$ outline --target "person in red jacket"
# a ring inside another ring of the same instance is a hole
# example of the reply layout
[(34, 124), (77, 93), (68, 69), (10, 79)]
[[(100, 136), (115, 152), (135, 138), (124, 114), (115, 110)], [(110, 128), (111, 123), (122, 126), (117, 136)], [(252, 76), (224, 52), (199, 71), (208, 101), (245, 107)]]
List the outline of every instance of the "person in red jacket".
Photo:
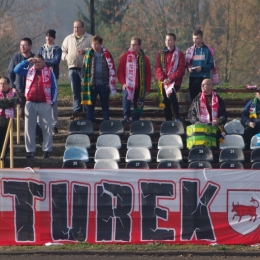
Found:
[(166, 121), (177, 120), (175, 121), (180, 121), (179, 116), (179, 107), (177, 98), (176, 93), (180, 89), (183, 77), (185, 73), (185, 60), (184, 55), (178, 48), (175, 44), (176, 40), (176, 35), (172, 33), (166, 34), (165, 42), (166, 48), (162, 51), (158, 52), (156, 63), (156, 67), (155, 74), (156, 78), (159, 82), (159, 107), (164, 108), (164, 113)]
[(128, 51), (122, 55), (119, 63), (118, 70), (118, 79), (122, 87), (122, 99), (123, 107), (124, 123), (130, 123), (131, 111), (131, 102), (134, 106), (134, 113), (133, 111), (132, 121), (136, 121), (140, 119), (140, 115), (142, 114), (143, 110), (144, 103), (145, 97), (150, 91), (151, 79), (151, 70), (150, 61), (141, 48), (141, 39), (137, 37), (132, 37), (130, 47)]

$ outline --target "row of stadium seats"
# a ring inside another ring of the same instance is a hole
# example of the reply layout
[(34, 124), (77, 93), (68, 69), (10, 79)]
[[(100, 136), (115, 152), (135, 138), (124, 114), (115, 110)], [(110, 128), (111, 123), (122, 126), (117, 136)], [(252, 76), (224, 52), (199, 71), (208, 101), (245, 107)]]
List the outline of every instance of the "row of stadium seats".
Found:
[[(103, 160), (96, 162), (94, 166), (94, 169), (119, 169), (118, 163), (116, 161), (110, 160)], [(63, 168), (70, 168), (85, 169), (87, 168), (87, 164), (83, 161), (79, 160), (68, 160), (63, 163)], [(181, 169), (181, 166), (179, 162), (171, 161), (169, 161), (165, 161), (158, 162), (157, 169)], [(128, 169), (149, 169), (149, 163), (145, 161), (131, 161), (126, 164), (125, 168)], [(212, 165), (210, 162), (204, 161), (194, 161), (190, 163), (189, 164), (188, 169), (212, 169)], [(233, 162), (228, 161), (221, 163), (220, 168), (221, 169), (242, 169), (244, 168), (242, 163), (240, 162)], [(256, 162), (252, 164), (251, 169), (260, 169), (260, 162)]]

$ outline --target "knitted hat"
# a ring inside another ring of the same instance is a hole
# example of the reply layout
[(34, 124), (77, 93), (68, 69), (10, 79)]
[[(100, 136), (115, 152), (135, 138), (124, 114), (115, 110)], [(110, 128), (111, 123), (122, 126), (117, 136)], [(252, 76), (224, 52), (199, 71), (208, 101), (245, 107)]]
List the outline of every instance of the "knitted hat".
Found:
[(56, 37), (56, 31), (52, 29), (50, 29), (46, 32), (46, 36), (49, 36), (55, 39)]

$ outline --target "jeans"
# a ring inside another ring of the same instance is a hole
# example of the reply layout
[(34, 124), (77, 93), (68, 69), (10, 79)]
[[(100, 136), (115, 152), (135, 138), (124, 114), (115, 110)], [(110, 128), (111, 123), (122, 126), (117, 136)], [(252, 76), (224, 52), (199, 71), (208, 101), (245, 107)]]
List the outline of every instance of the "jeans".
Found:
[[(131, 101), (127, 99), (127, 94), (128, 96), (127, 90), (123, 90), (122, 93), (123, 112), (124, 118), (125, 118), (129, 119), (131, 115)], [(139, 88), (135, 90), (133, 102), (134, 106), (134, 109), (137, 108), (137, 103), (139, 95)], [(132, 122), (137, 121), (140, 119), (140, 113), (135, 113), (134, 111), (132, 118)]]
[(77, 68), (73, 69), (69, 69), (68, 73), (69, 79), (71, 83), (71, 88), (73, 96), (73, 108), (74, 112), (82, 112), (81, 99), (81, 69)]
[(93, 122), (94, 116), (94, 111), (96, 104), (97, 95), (99, 95), (100, 99), (100, 102), (102, 110), (103, 120), (109, 120), (110, 115), (109, 106), (109, 102), (110, 88), (106, 86), (97, 84), (91, 87), (91, 99), (92, 105), (88, 106), (87, 107), (87, 120), (89, 120)]

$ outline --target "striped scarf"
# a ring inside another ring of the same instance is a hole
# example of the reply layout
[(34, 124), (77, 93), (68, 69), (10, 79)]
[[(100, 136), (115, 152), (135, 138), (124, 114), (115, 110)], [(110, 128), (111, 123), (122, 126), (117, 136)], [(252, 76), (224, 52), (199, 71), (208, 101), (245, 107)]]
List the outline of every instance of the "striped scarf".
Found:
[(88, 49), (85, 56), (85, 68), (84, 81), (82, 84), (82, 99), (81, 104), (86, 105), (92, 105), (91, 98), (91, 88), (90, 90), (91, 84), (91, 60), (90, 56), (93, 49)]
[(139, 82), (139, 94), (137, 103), (137, 107), (135, 108), (134, 113), (142, 113), (143, 111), (145, 97), (146, 91), (146, 73), (144, 55), (145, 55), (142, 49), (141, 49), (138, 55), (138, 59), (136, 56), (133, 52), (129, 51), (128, 52), (126, 62), (126, 81), (127, 99), (132, 101), (133, 103), (134, 94), (135, 90), (136, 74), (136, 69), (137, 63), (138, 61)]
[[(200, 98), (200, 122), (205, 123), (210, 123), (210, 116), (208, 110), (207, 111), (206, 97), (204, 93), (201, 93)], [(218, 111), (219, 105), (218, 98), (215, 92), (213, 90), (212, 92), (212, 102), (211, 107), (212, 111), (211, 111), (212, 116), (212, 120), (217, 119), (218, 117)]]
[[(91, 84), (91, 55), (94, 50), (93, 49), (89, 49), (86, 54), (85, 57), (85, 68), (84, 81), (82, 85), (82, 100), (81, 104), (86, 105), (92, 105), (91, 98), (91, 88), (90, 90)], [(108, 66), (109, 70), (109, 85), (112, 95), (114, 95), (117, 93), (116, 90), (116, 80), (115, 65), (112, 56), (108, 50), (103, 47), (102, 46), (102, 50)]]
[[(174, 89), (174, 82), (170, 84), (165, 84), (164, 86), (163, 82), (159, 81), (158, 84), (158, 88), (159, 106), (161, 108), (165, 108), (163, 92), (163, 84), (166, 94), (167, 97), (171, 94), (173, 89)], [(177, 46), (175, 46), (175, 48), (174, 52), (172, 56), (171, 64), (170, 65), (170, 69), (167, 74), (167, 78), (171, 76), (177, 69), (179, 60), (179, 50)], [(160, 61), (161, 59), (161, 66), (165, 74), (166, 71), (165, 64), (165, 52), (169, 50), (167, 48), (161, 52)]]
[(249, 118), (256, 118), (258, 117), (256, 111), (258, 100), (259, 99), (255, 97), (253, 100), (249, 110), (250, 115), (249, 113)]

